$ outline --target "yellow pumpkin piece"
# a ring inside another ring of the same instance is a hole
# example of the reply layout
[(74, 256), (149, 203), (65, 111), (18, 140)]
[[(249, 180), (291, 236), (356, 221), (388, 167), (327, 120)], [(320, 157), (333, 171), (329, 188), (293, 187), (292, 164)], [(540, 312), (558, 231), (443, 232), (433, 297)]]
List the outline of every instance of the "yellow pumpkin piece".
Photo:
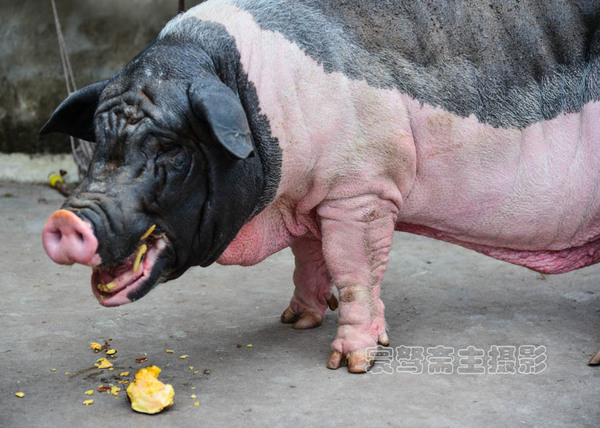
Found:
[(95, 364), (96, 367), (102, 369), (112, 368), (113, 366), (113, 364), (109, 361), (103, 358), (102, 358), (100, 359), (99, 359), (97, 364)]
[(127, 394), (131, 402), (132, 409), (138, 412), (150, 414), (154, 414), (159, 412), (173, 404), (174, 390), (172, 385), (163, 383), (157, 379), (161, 369), (156, 366), (150, 366), (141, 369), (136, 373), (134, 381), (127, 387)]
[(141, 236), (140, 240), (144, 240), (145, 239), (149, 236), (150, 236), (152, 232), (153, 232), (156, 227), (156, 225), (153, 225)]
[(15, 395), (16, 396), (20, 398), (22, 398), (26, 395), (22, 392), (16, 392)]
[(102, 346), (98, 343), (93, 342), (91, 343), (90, 344), (91, 348), (96, 351), (100, 351), (102, 348)]
[(94, 400), (92, 399), (88, 400), (86, 400), (82, 403), (87, 406), (88, 406), (93, 404)]

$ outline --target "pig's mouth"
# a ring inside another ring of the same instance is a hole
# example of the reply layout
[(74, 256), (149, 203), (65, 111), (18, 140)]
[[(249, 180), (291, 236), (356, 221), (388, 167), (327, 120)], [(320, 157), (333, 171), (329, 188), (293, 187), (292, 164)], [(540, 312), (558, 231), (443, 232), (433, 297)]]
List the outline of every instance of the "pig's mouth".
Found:
[(143, 237), (137, 249), (128, 257), (112, 265), (93, 268), (91, 280), (93, 293), (103, 306), (116, 306), (133, 302), (148, 293), (152, 287), (158, 283), (165, 263), (164, 253), (170, 243), (164, 234), (153, 233)]

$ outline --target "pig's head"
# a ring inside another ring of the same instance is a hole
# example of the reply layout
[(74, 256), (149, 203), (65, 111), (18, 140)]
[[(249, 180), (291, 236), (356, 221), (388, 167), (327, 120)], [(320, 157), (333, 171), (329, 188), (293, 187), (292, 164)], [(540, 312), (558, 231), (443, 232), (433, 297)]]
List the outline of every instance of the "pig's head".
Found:
[(207, 266), (216, 260), (256, 209), (264, 184), (260, 158), (254, 154), (253, 139), (245, 112), (237, 94), (218, 78), (209, 61), (202, 61), (201, 54), (190, 58), (163, 58), (167, 53), (160, 51), (140, 56), (113, 78), (84, 88), (72, 94), (60, 105), (42, 129), (42, 133), (59, 132), (96, 142), (96, 149), (86, 177), (65, 202), (62, 208), (50, 217), (43, 230), (44, 249), (54, 261), (61, 264), (81, 263), (92, 267), (92, 290), (102, 305), (113, 306), (139, 299), (158, 283), (178, 277), (188, 268), (195, 265)]

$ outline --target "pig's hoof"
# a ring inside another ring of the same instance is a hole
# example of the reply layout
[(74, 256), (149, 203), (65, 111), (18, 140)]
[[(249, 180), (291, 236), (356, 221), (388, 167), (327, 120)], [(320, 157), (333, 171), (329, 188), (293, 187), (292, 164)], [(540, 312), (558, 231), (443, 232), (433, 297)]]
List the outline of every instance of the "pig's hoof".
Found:
[(281, 314), (281, 321), (284, 323), (293, 323), (293, 328), (298, 329), (306, 329), (318, 327), (323, 323), (324, 315), (313, 312), (307, 312), (295, 313), (290, 306)]
[(330, 310), (334, 311), (338, 308), (339, 304), (339, 303), (335, 295), (332, 293), (326, 300), (327, 303)]
[(600, 350), (598, 350), (594, 356), (589, 360), (588, 364), (591, 365), (600, 365)]
[(386, 332), (385, 331), (379, 336), (378, 343), (383, 346), (388, 346), (390, 342), (389, 343), (389, 338)]
[[(337, 350), (333, 350), (328, 361), (327, 368), (335, 370), (346, 365), (348, 366), (348, 371), (352, 373), (365, 373), (370, 369), (374, 362), (372, 357), (368, 354), (366, 349), (360, 349), (349, 352), (347, 356)], [(389, 338), (384, 331), (378, 338), (378, 344), (385, 346), (389, 346)]]
[[(296, 304), (293, 298), (291, 303), (281, 316), (281, 322), (286, 323), (293, 323), (293, 328), (298, 329), (305, 329), (314, 328), (320, 326), (324, 320), (326, 308), (323, 308), (323, 305), (319, 306), (314, 310), (299, 310), (296, 307), (297, 313), (293, 308)], [(338, 300), (333, 293), (326, 300), (327, 306), (333, 311), (337, 309), (338, 305)]]
[(327, 364), (327, 368), (335, 370), (345, 365), (347, 365), (349, 373), (366, 373), (371, 367), (373, 363), (373, 358), (369, 356), (365, 350), (358, 350), (350, 352), (347, 357), (334, 349), (331, 354)]

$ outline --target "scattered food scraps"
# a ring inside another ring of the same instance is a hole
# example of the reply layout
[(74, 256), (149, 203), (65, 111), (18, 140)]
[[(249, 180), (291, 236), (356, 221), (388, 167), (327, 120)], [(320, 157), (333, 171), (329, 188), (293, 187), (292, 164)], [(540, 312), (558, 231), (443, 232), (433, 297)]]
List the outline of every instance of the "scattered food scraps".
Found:
[(106, 354), (109, 355), (113, 355), (118, 351), (114, 349), (110, 349), (106, 351)]
[(162, 370), (155, 365), (140, 369), (136, 374), (134, 380), (127, 389), (127, 394), (131, 401), (132, 409), (139, 412), (150, 414), (154, 414), (159, 412), (173, 404), (174, 390), (172, 385), (163, 383), (157, 379)]
[(100, 358), (95, 365), (95, 367), (102, 369), (112, 368), (113, 366), (113, 364), (109, 361), (104, 358)]
[(147, 357), (144, 357), (140, 358), (136, 358), (136, 362), (138, 363), (142, 363), (147, 361), (148, 359)]
[(128, 374), (131, 372), (128, 371), (120, 373), (121, 378), (122, 377), (126, 377), (130, 375)]
[(93, 404), (94, 400), (92, 399), (88, 400), (86, 400), (82, 403), (87, 406), (88, 406)]
[(173, 350), (167, 349), (166, 352), (170, 354), (173, 354), (175, 352)]
[(183, 359), (185, 359), (189, 357), (189, 355), (182, 355), (178, 358)]
[(100, 344), (95, 342), (91, 342), (93, 343), (90, 343), (91, 348), (95, 351), (100, 351), (102, 348)]
[(89, 391), (85, 391), (84, 394), (87, 395), (93, 395), (94, 391), (92, 390), (87, 390)]
[(22, 398), (26, 395), (22, 392), (16, 392), (15, 395), (16, 396), (20, 398)]

